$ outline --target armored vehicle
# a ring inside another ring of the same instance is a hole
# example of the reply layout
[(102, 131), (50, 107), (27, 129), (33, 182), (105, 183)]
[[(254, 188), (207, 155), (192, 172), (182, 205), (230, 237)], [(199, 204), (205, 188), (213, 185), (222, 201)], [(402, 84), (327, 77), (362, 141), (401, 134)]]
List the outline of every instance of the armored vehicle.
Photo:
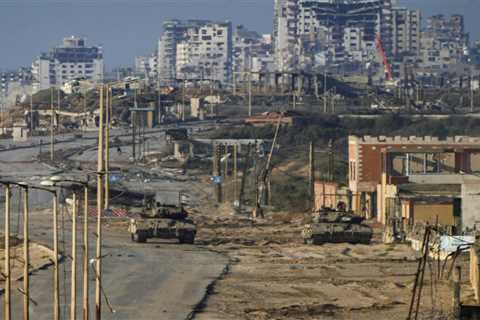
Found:
[(130, 232), (132, 240), (136, 242), (142, 243), (146, 242), (148, 238), (161, 238), (168, 239), (177, 238), (181, 244), (193, 244), (196, 234), (196, 226), (194, 222), (188, 218), (188, 214), (183, 205), (181, 200), (182, 196), (180, 192), (158, 192), (154, 197), (147, 199), (144, 207), (137, 217), (130, 220), (128, 231)]
[(366, 244), (370, 243), (373, 233), (372, 229), (369, 226), (362, 224), (363, 218), (344, 211), (322, 210), (322, 211), (314, 213), (310, 223), (306, 223), (301, 233), (305, 244), (339, 243)]

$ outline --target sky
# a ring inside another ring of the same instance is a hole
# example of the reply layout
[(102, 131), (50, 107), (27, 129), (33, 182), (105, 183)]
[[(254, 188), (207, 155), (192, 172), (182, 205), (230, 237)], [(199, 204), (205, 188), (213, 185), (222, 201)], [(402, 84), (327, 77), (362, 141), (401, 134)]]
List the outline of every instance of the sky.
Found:
[[(171, 18), (186, 19), (200, 19), (229, 20), (235, 25), (242, 24), (261, 33), (270, 33), (272, 29), (274, 0), (0, 0), (0, 70), (10, 69), (30, 65), (34, 58), (51, 47), (60, 44), (64, 36), (75, 35), (86, 36), (90, 44), (103, 46), (106, 67), (110, 69), (117, 66), (132, 66), (135, 56), (148, 54), (154, 50), (162, 30), (161, 25), (163, 20)], [(467, 22), (467, 30), (471, 32), (474, 39), (480, 39), (480, 19), (476, 18), (480, 10), (480, 0), (400, 0), (401, 5), (422, 9), (425, 16), (440, 13), (450, 14), (455, 13), (464, 14)]]

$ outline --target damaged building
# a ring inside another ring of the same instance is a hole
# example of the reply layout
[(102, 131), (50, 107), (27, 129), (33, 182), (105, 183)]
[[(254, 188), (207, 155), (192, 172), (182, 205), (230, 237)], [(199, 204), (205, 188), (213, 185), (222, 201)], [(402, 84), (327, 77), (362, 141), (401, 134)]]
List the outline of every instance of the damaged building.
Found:
[(301, 1), (287, 0), (278, 0), (275, 5), (274, 39), (277, 68), (282, 69), (280, 64), (300, 62), (294, 60), (299, 59), (305, 64), (313, 65), (318, 64), (339, 63), (350, 61), (366, 61), (371, 54), (376, 52), (375, 41), (377, 34), (381, 37), (384, 49), (387, 54), (392, 53), (392, 5), (390, 0), (374, 0), (340, 1), (327, 0), (321, 1), (305, 0)]
[(158, 58), (158, 74), (160, 83), (166, 85), (174, 84), (178, 80), (202, 79), (213, 80), (222, 83), (227, 83), (231, 80), (232, 60), (232, 26), (231, 22), (217, 22), (205, 20), (189, 20), (185, 21), (177, 20), (168, 20), (163, 23), (164, 31), (159, 41)]
[(407, 225), (413, 225), (418, 222), (443, 223), (456, 232), (467, 232), (477, 228), (479, 222), (480, 198), (478, 194), (480, 187), (480, 138), (462, 136), (448, 137), (444, 139), (429, 136), (421, 137), (391, 137), (349, 136), (349, 186), (352, 193), (359, 196), (353, 198), (352, 209), (361, 214), (365, 207), (384, 225), (392, 217), (402, 218)]

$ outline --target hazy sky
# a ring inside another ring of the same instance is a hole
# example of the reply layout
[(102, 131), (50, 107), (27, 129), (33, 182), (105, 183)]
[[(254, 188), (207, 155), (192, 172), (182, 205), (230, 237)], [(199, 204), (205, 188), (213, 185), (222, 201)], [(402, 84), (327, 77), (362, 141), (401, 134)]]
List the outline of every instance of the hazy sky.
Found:
[[(154, 50), (161, 31), (161, 21), (170, 18), (186, 19), (191, 18), (229, 20), (236, 24), (242, 24), (261, 33), (270, 33), (272, 28), (273, 0), (0, 0), (0, 69), (15, 68), (19, 66), (30, 65), (34, 57), (53, 46), (59, 44), (64, 36), (75, 34), (87, 36), (90, 43), (103, 46), (108, 69), (119, 65), (133, 65), (134, 56), (148, 53)], [(478, 16), (480, 9), (480, 0), (401, 0), (399, 3), (423, 9), (426, 16), (436, 13), (463, 13), (466, 17), (468, 30), (478, 39), (480, 35), (480, 20)]]

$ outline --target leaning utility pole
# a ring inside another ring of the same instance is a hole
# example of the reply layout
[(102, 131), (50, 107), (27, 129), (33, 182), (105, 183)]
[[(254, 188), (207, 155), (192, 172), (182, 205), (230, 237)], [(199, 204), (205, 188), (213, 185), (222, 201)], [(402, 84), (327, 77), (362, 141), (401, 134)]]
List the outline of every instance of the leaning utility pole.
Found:
[(4, 305), (4, 320), (11, 320), (11, 280), (10, 257), (10, 214), (11, 188), (8, 183), (4, 184), (5, 188), (5, 227), (5, 240), (4, 244), (5, 256), (5, 269), (4, 274), (5, 282)]
[(23, 273), (23, 320), (29, 320), (29, 302), (30, 298), (29, 281), (29, 267), (30, 263), (29, 240), (29, 193), (28, 188), (26, 185), (23, 189), (23, 214), (24, 218), (23, 225), (23, 235), (24, 239), (23, 244), (24, 248), (23, 253), (24, 264)]
[(101, 243), (101, 236), (102, 229), (101, 222), (103, 211), (104, 199), (103, 176), (105, 172), (104, 151), (104, 89), (103, 85), (100, 90), (100, 118), (99, 122), (98, 145), (97, 174), (97, 231), (96, 254), (95, 260), (96, 264), (95, 270), (96, 274), (95, 279), (95, 301), (96, 305), (95, 318), (97, 320), (101, 320)]

